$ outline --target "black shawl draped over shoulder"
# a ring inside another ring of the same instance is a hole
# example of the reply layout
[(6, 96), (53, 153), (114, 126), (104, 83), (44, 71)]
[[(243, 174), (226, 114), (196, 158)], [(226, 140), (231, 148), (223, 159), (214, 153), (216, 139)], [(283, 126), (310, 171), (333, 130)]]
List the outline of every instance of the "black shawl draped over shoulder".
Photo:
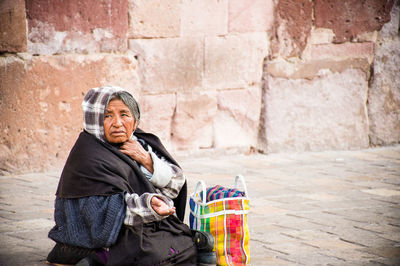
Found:
[[(156, 193), (154, 187), (141, 171), (138, 164), (128, 156), (119, 151), (118, 147), (103, 142), (87, 132), (83, 131), (79, 136), (69, 155), (61, 176), (56, 194), (59, 198), (76, 198), (99, 195), (106, 196), (124, 192), (135, 193), (140, 195), (146, 192)], [(177, 217), (173, 215), (160, 221), (132, 226), (122, 226), (116, 243), (110, 247), (109, 265), (141, 265), (160, 264), (167, 265), (176, 263), (177, 255), (181, 256), (186, 253), (191, 258), (195, 257), (194, 244), (191, 237), (190, 229), (182, 222), (184, 218), (187, 193), (187, 187), (186, 183), (174, 201)], [(145, 141), (159, 154), (178, 166), (177, 162), (170, 155), (155, 135), (137, 129), (134, 134)]]
[[(154, 187), (142, 173), (138, 164), (128, 156), (120, 152), (118, 148), (108, 143), (103, 142), (83, 130), (70, 153), (63, 170), (56, 193), (57, 196), (63, 198), (75, 198), (98, 195), (103, 195), (105, 196), (123, 192), (136, 193), (140, 195), (146, 192), (152, 193), (156, 193)], [(167, 159), (172, 163), (178, 166), (178, 164), (164, 147), (158, 137), (152, 134), (145, 132), (138, 128), (133, 135), (144, 140), (159, 154)], [(183, 221), (185, 211), (187, 192), (187, 184), (185, 183), (176, 199), (174, 201), (177, 216)]]

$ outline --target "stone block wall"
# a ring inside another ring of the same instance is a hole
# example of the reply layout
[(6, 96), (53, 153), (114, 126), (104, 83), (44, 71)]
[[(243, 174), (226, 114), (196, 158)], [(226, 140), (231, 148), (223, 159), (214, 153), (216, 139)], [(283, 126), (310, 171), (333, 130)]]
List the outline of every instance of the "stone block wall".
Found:
[(388, 145), (400, 142), (400, 93), (398, 76), (400, 56), (399, 49), (399, 3), (392, 0), (343, 1), (317, 0), (111, 0), (91, 1), (3, 0), (0, 4), (0, 171), (18, 172), (46, 170), (62, 166), (75, 140), (82, 128), (82, 117), (80, 105), (84, 95), (90, 88), (105, 85), (117, 85), (128, 89), (138, 98), (143, 110), (142, 129), (157, 133), (172, 152), (188, 152), (225, 150), (275, 152), (366, 148), (372, 145)]
[(328, 0), (279, 0), (276, 6), (274, 28), (271, 37), (271, 53), (269, 59), (265, 62), (262, 97), (263, 101), (261, 122), (265, 125), (260, 127), (259, 138), (259, 147), (266, 152), (272, 152), (368, 148), (374, 145), (387, 145), (399, 143), (400, 139), (400, 88), (399, 75), (400, 71), (399, 26), (399, 1), (353, 0), (338, 1)]

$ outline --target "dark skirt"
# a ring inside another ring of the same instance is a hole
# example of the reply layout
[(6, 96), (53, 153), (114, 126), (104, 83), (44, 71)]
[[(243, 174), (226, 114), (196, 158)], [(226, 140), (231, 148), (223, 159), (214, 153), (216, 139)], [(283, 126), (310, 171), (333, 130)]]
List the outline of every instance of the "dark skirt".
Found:
[(196, 265), (197, 251), (195, 244), (192, 239), (192, 233), (188, 226), (179, 221), (175, 216), (171, 216), (161, 221), (146, 224), (142, 224), (135, 226), (124, 226), (122, 227), (116, 243), (110, 247), (109, 257), (107, 265), (116, 265), (120, 266), (127, 265)]

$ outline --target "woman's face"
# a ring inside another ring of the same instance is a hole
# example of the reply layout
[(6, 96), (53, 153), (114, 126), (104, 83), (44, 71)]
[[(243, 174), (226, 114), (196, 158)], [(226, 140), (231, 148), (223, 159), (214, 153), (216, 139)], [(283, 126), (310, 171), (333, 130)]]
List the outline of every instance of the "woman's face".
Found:
[(110, 101), (105, 111), (104, 118), (104, 130), (105, 136), (108, 142), (115, 144), (119, 144), (124, 142), (130, 139), (131, 135), (137, 127), (137, 123), (134, 117), (127, 106), (126, 106), (122, 100), (118, 99), (115, 99)]

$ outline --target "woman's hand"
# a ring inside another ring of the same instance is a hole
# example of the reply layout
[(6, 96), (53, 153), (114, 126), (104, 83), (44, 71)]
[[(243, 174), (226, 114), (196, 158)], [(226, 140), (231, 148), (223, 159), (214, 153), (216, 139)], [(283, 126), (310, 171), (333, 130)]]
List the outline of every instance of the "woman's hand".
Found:
[(153, 174), (154, 171), (153, 166), (153, 161), (150, 155), (137, 140), (129, 140), (125, 142), (124, 142), (120, 149), (121, 152), (129, 156), (134, 160), (138, 162), (142, 165), (150, 172)]
[(154, 210), (160, 215), (163, 216), (167, 216), (171, 215), (175, 213), (175, 207), (170, 208), (164, 201), (155, 196), (153, 196), (151, 200), (151, 205)]

